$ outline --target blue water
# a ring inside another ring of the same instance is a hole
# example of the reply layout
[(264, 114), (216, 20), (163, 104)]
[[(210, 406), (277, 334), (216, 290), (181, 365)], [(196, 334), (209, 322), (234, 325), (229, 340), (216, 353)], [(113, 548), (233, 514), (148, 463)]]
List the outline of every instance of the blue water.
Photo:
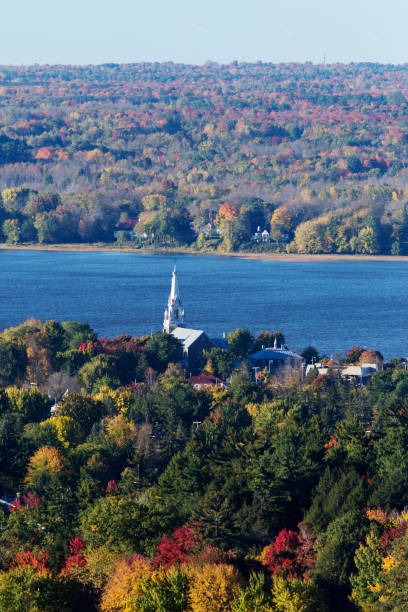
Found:
[[(213, 256), (185, 256), (177, 256), (180, 289), (188, 326), (205, 330), (210, 337), (241, 327), (248, 328), (255, 334), (264, 329), (284, 331), (289, 347), (299, 350), (310, 344), (315, 345), (322, 354), (343, 353), (354, 345), (378, 349), (387, 357), (408, 355), (408, 264), (404, 262), (372, 262), (368, 261), (324, 262), (253, 261)], [(0, 329), (19, 324), (28, 318), (87, 321), (102, 337), (112, 337), (121, 333), (140, 335), (160, 329), (170, 287), (174, 256), (121, 253), (95, 253), (20, 251), (0, 251)]]

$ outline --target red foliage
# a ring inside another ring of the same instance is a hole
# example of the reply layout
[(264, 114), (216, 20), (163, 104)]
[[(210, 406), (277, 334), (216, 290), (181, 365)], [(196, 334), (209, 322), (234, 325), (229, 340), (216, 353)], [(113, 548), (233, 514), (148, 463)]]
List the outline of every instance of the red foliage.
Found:
[(327, 382), (327, 378), (326, 376), (322, 374), (318, 374), (314, 379), (313, 378), (312, 385), (318, 387), (322, 387), (326, 386)]
[(14, 560), (9, 567), (14, 568), (18, 568), (29, 567), (33, 568), (36, 572), (42, 572), (48, 569), (49, 556), (47, 552), (40, 551), (37, 557), (30, 551), (26, 551), (25, 553), (17, 553)]
[(114, 495), (118, 492), (118, 488), (117, 484), (115, 480), (109, 480), (106, 487), (106, 494), (109, 495)]
[(70, 541), (70, 550), (71, 554), (78, 554), (82, 552), (85, 548), (86, 547), (86, 543), (77, 536)]
[(173, 565), (181, 565), (188, 562), (193, 554), (198, 552), (202, 545), (202, 542), (193, 529), (183, 525), (182, 527), (175, 529), (171, 535), (162, 537), (158, 543), (156, 549), (157, 551), (153, 561), (156, 566), (162, 565), (168, 568)]
[(272, 543), (263, 552), (264, 563), (272, 575), (281, 575), (290, 578), (307, 578), (309, 569), (313, 568), (316, 556), (314, 547), (316, 538), (311, 531), (310, 526), (304, 522), (299, 524), (301, 533), (285, 529), (281, 530)]
[(23, 496), (21, 502), (21, 498), (17, 498), (13, 501), (13, 505), (9, 507), (10, 512), (17, 511), (24, 509), (28, 509), (31, 510), (40, 504), (44, 504), (46, 502), (37, 495), (32, 493), (33, 492), (28, 492), (28, 494)]
[(78, 537), (76, 537), (70, 540), (70, 549), (71, 555), (67, 557), (67, 558), (61, 572), (63, 574), (70, 576), (74, 575), (78, 569), (86, 566), (86, 559), (82, 551), (84, 550), (86, 545), (85, 542)]
[(380, 539), (381, 547), (384, 552), (387, 552), (394, 541), (404, 536), (407, 532), (408, 524), (406, 521), (403, 521), (396, 526), (385, 530)]
[(85, 354), (90, 354), (94, 355), (99, 354), (117, 355), (124, 352), (138, 353), (142, 352), (144, 348), (142, 340), (133, 337), (129, 335), (121, 335), (113, 339), (105, 338), (101, 338), (94, 342), (90, 341), (80, 343), (77, 349)]

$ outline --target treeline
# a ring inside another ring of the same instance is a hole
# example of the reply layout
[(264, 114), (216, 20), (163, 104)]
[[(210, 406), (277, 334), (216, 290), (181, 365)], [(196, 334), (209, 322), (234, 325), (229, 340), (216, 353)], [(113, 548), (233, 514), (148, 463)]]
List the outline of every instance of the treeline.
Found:
[[(241, 63), (226, 65), (210, 63), (200, 67), (168, 63), (88, 66), (0, 67), (0, 238), (9, 243), (113, 242), (116, 229), (122, 242), (134, 226), (138, 237), (133, 246), (189, 246), (202, 250), (233, 250), (359, 253), (407, 253), (403, 207), (408, 198), (407, 66), (368, 64), (336, 65)], [(269, 234), (267, 240), (253, 240), (258, 227)], [(231, 210), (226, 219), (223, 206)]]
[[(9, 612), (68, 611), (137, 612), (223, 612), (288, 611), (403, 610), (406, 602), (408, 545), (407, 406), (408, 373), (403, 359), (393, 359), (363, 387), (331, 374), (324, 377), (313, 372), (305, 379), (293, 369), (278, 377), (265, 375), (253, 383), (244, 359), (240, 366), (230, 362), (230, 356), (243, 358), (255, 340), (243, 329), (231, 334), (231, 355), (218, 348), (207, 354), (206, 372), (219, 368), (229, 373), (229, 386), (194, 390), (178, 362), (180, 346), (172, 337), (161, 333), (138, 339), (124, 335), (112, 340), (98, 338), (87, 324), (29, 321), (0, 335), (0, 478), (1, 496), (0, 607)], [(348, 364), (362, 358), (363, 350), (355, 347), (344, 357)], [(282, 334), (265, 332), (257, 341), (284, 340)], [(310, 346), (304, 356), (317, 356)]]

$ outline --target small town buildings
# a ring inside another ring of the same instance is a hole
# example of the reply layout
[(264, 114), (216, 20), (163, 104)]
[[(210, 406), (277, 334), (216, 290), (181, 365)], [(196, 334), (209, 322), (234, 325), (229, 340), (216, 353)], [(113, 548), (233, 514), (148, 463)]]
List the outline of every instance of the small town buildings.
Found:
[(134, 230), (135, 225), (138, 223), (138, 219), (126, 219), (115, 226), (114, 231), (114, 237), (116, 241), (121, 234), (125, 240), (133, 241), (138, 239), (138, 234)]
[(319, 363), (308, 365), (306, 369), (306, 375), (310, 373), (311, 371), (316, 370), (317, 374), (322, 375), (326, 375), (330, 372), (336, 372), (343, 378), (363, 385), (367, 383), (373, 375), (381, 369), (380, 365), (378, 363), (358, 365), (336, 364), (326, 364), (318, 362)]
[(265, 229), (261, 232), (260, 226), (257, 226), (257, 231), (253, 234), (252, 239), (252, 241), (259, 243), (269, 243), (270, 241), (270, 233)]
[(291, 367), (304, 369), (304, 360), (301, 355), (287, 349), (278, 346), (276, 340), (274, 347), (264, 347), (259, 351), (248, 356), (248, 360), (253, 371), (255, 379), (258, 373), (266, 369), (268, 373), (273, 374), (283, 367)]
[(191, 385), (197, 390), (215, 386), (224, 388), (225, 389), (227, 388), (227, 384), (221, 379), (215, 376), (208, 374), (201, 374), (197, 376), (191, 376), (188, 380)]

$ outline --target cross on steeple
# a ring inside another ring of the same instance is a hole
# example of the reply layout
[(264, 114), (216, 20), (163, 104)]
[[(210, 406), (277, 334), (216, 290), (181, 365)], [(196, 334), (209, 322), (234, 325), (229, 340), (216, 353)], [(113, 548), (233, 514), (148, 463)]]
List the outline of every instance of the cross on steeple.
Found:
[(168, 306), (164, 313), (163, 330), (164, 332), (169, 333), (177, 327), (183, 327), (184, 323), (184, 309), (179, 294), (176, 265), (175, 264), (172, 276), (171, 289), (168, 301)]

